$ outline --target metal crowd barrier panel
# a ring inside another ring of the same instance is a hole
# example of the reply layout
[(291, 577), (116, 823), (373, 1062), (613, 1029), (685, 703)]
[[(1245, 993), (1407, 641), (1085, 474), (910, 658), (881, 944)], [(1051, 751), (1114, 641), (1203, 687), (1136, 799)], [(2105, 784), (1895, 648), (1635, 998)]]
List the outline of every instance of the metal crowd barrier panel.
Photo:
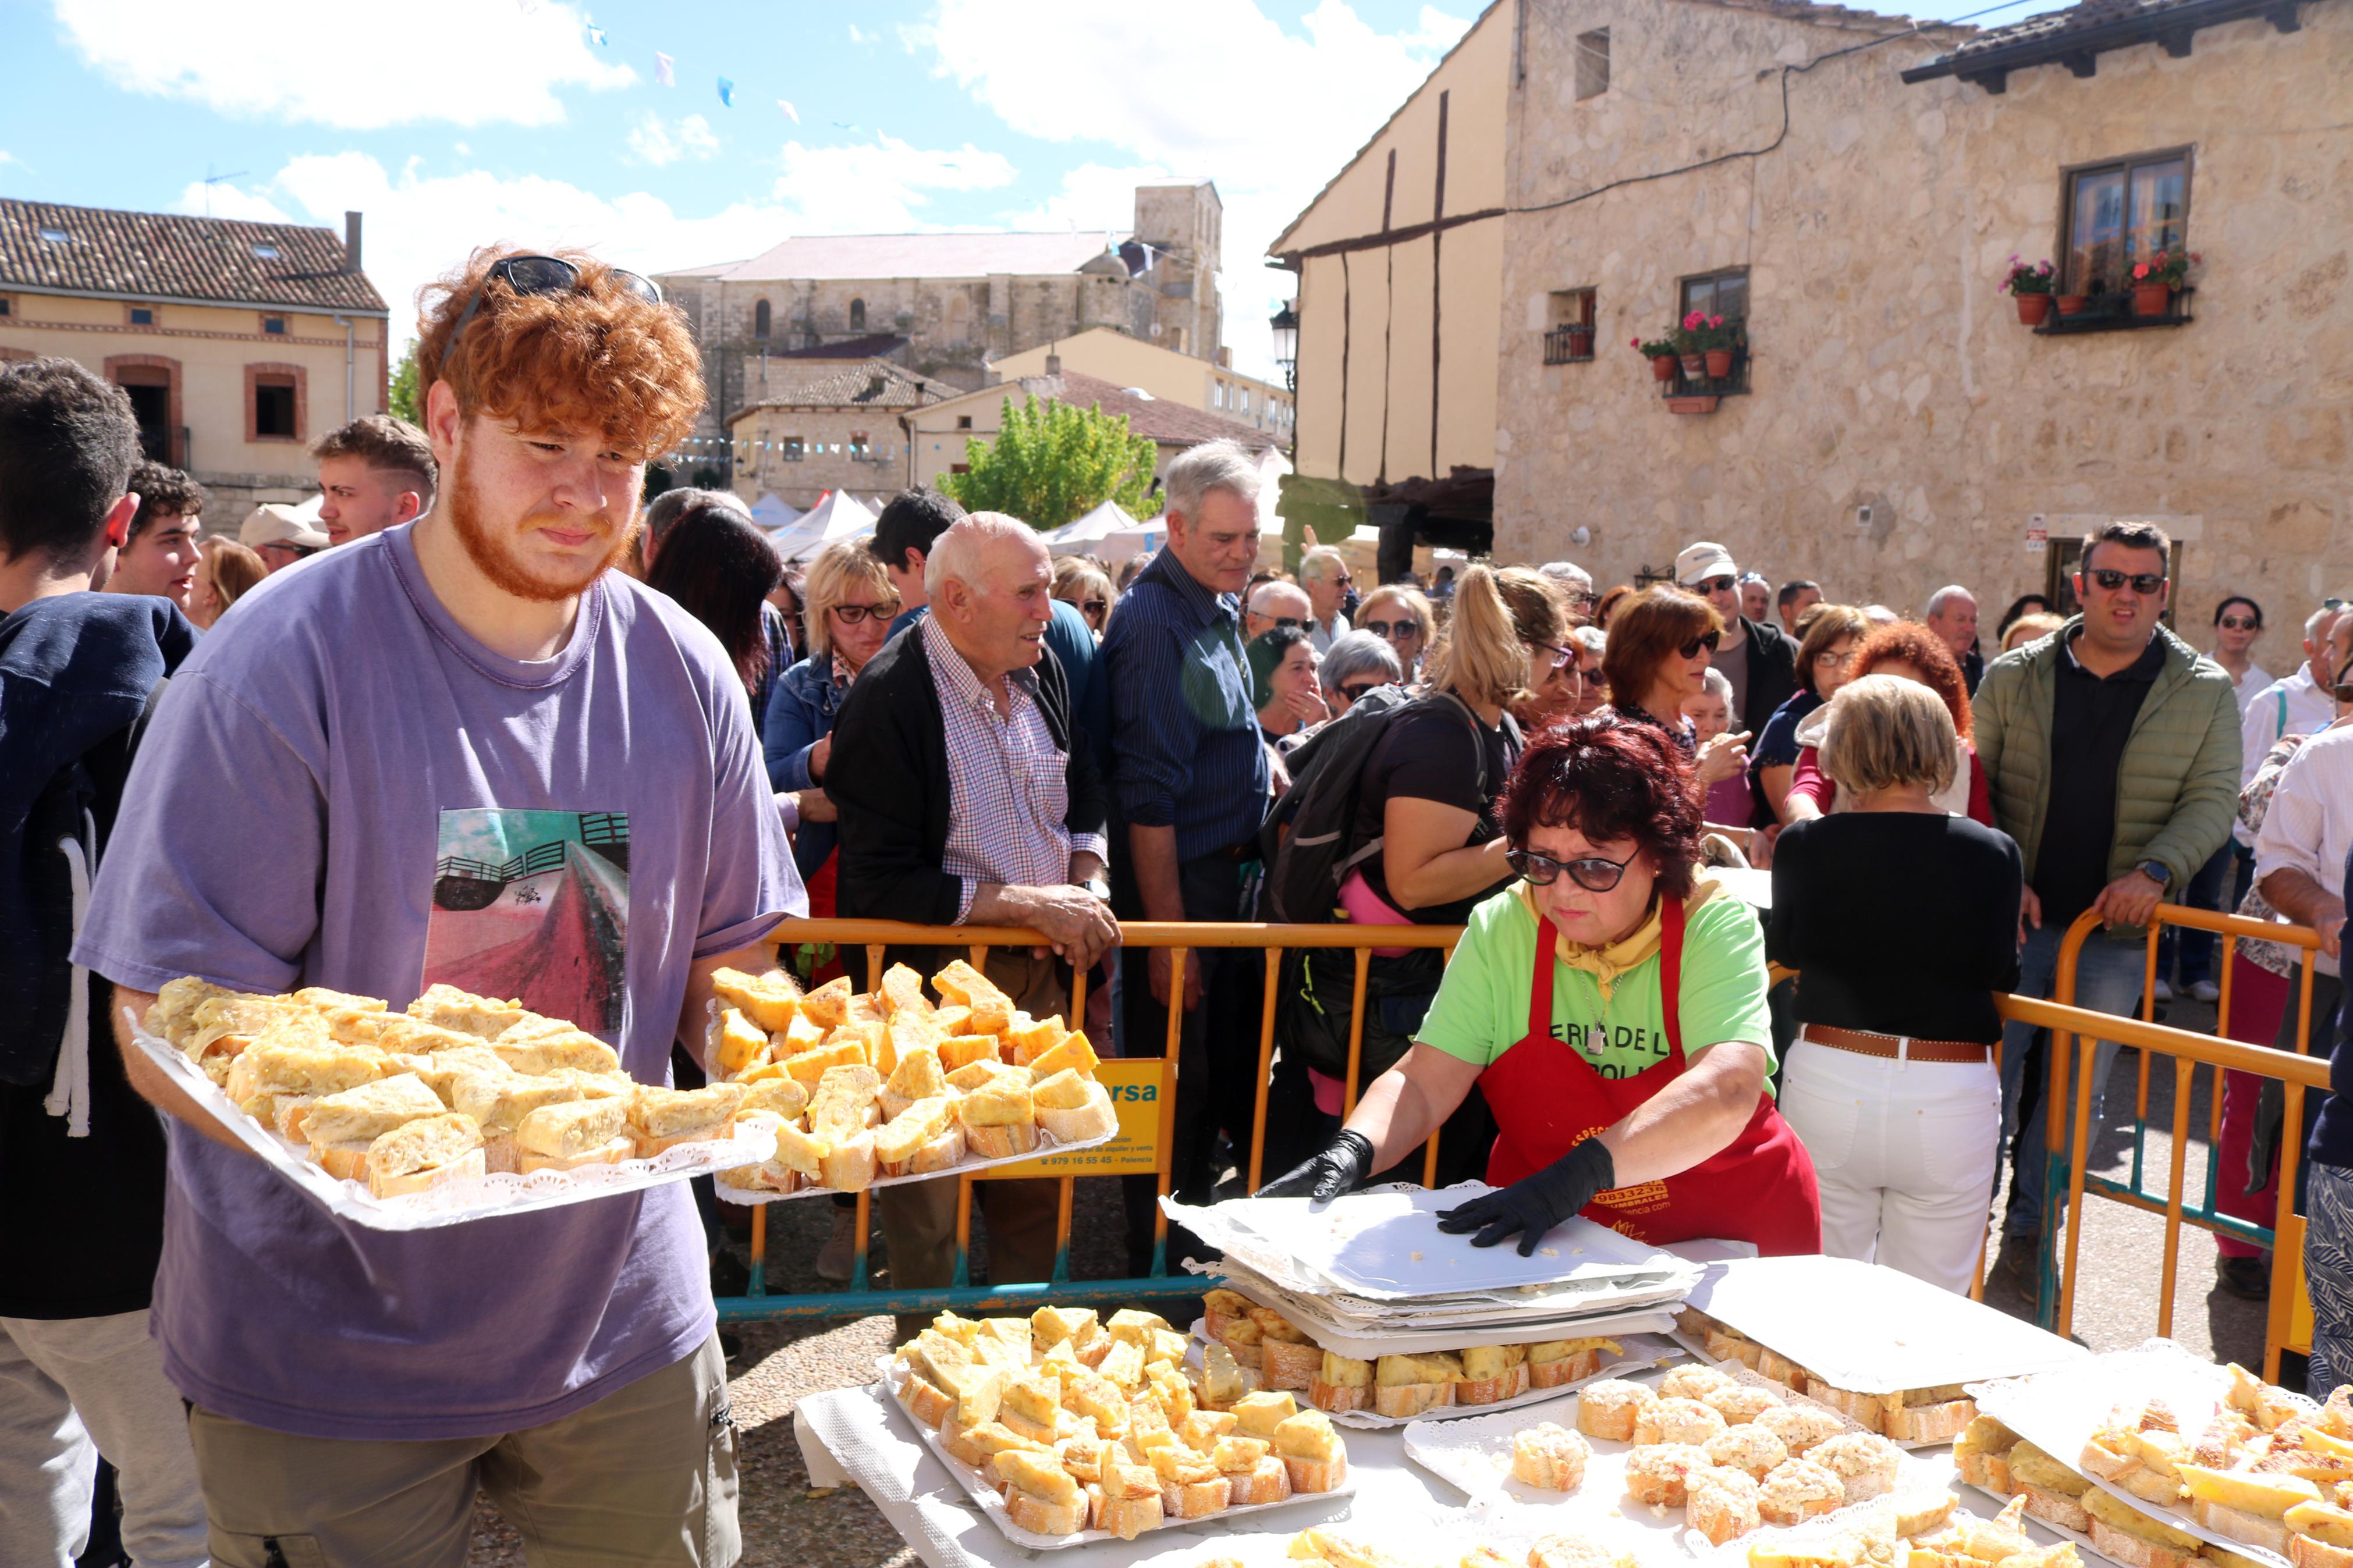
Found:
[[(978, 1174), (938, 1178), (958, 1182), (955, 1272), (950, 1286), (918, 1289), (872, 1289), (868, 1257), (872, 1193), (856, 1194), (856, 1239), (851, 1279), (843, 1290), (772, 1295), (766, 1289), (768, 1205), (753, 1209), (749, 1285), (745, 1295), (718, 1300), (720, 1318), (728, 1321), (801, 1320), (941, 1310), (1025, 1311), (1046, 1302), (1106, 1305), (1181, 1300), (1199, 1294), (1210, 1282), (1201, 1276), (1167, 1272), (1166, 1215), (1157, 1217), (1152, 1269), (1140, 1279), (1072, 1279), (1068, 1271), (1076, 1173), (1060, 1175), (1055, 1261), (1050, 1280), (981, 1287), (971, 1284), (969, 1256), (974, 1182), (1038, 1174), (1024, 1166), (1002, 1166)], [(1453, 950), (1461, 927), (1128, 922), (1121, 928), (1124, 946), (1170, 950), (1172, 994), (1180, 992), (1188, 954), (1201, 949), (1255, 949), (1263, 951), (1266, 968), (1248, 1182), (1252, 1188), (1261, 1184), (1281, 964), (1287, 950), (1353, 949), (1355, 965), (1345, 1101), (1352, 1110), (1358, 1091), (1369, 967), (1375, 947)], [(1181, 1011), (1172, 1010), (1161, 1057), (1113, 1057), (1107, 1041), (1096, 1041), (1107, 1074), (1123, 1079), (1114, 1095), (1123, 1106), (1151, 1105), (1133, 1135), (1124, 1115), (1122, 1134), (1086, 1174), (1155, 1173), (1159, 1195), (1168, 1194)], [(886, 921), (832, 919), (786, 921), (768, 939), (787, 948), (808, 943), (865, 948), (870, 971), (880, 968), (886, 945), (964, 949), (980, 968), (990, 948), (1043, 946), (1039, 933), (1017, 928), (925, 927)], [(1074, 974), (1068, 1019), (1078, 1027), (1085, 1017), (1088, 975)], [(1435, 1171), (1435, 1136), (1424, 1154), (1424, 1173)], [(1066, 1157), (1086, 1162), (1095, 1150)]]
[[(2301, 1025), (2309, 1021), (2318, 933), (2312, 930), (2168, 904), (2159, 906), (2146, 938), (2141, 1018), (2130, 1020), (2072, 1006), (2084, 942), (2101, 928), (2097, 916), (2086, 911), (2063, 939), (2051, 1002), (2012, 995), (1997, 999), (2002, 1016), (2050, 1028), (2044, 1201), (2036, 1294), (2037, 1321), (2064, 1336), (2072, 1327), (2085, 1197), (2095, 1196), (2165, 1216), (2156, 1332), (2167, 1337), (2172, 1331), (2181, 1227), (2185, 1224), (2274, 1249), (2263, 1375), (2275, 1381), (2282, 1350), (2308, 1351), (2310, 1318), (2302, 1267), (2303, 1220), (2295, 1213), (2306, 1090), (2328, 1089), (2327, 1059), (2226, 1038), (2233, 1002), (2232, 963), (2238, 938), (2257, 938), (2303, 949), (2295, 1015)], [(2216, 1204), (2226, 1069), (2281, 1080), (2285, 1102), (2274, 1224), (2267, 1227), (2220, 1212)], [(2159, 932), (2166, 925), (2208, 931), (2220, 936), (2221, 993), (2215, 1035), (2198, 1034), (2153, 1022)], [(2096, 1044), (2105, 1038), (2137, 1052), (2138, 1068), (2129, 1171), (2122, 1181), (2086, 1173)], [(2174, 1068), (2169, 1156), (2164, 1189), (2151, 1192), (2145, 1184), (2152, 1057), (2169, 1056)], [(2193, 1083), (2200, 1067), (2212, 1070), (2207, 1131), (2209, 1154), (2202, 1194), (2194, 1204), (2185, 1195)], [(2071, 1067), (2078, 1092), (2069, 1095)]]

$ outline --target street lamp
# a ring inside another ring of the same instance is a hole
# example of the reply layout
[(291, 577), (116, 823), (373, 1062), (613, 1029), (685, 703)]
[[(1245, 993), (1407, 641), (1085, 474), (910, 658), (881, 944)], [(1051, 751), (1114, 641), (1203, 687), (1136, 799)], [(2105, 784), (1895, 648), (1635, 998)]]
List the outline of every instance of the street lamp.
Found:
[(1288, 390), (1295, 395), (1298, 335), (1298, 320), (1293, 302), (1286, 302), (1271, 320), (1275, 360), (1284, 368)]

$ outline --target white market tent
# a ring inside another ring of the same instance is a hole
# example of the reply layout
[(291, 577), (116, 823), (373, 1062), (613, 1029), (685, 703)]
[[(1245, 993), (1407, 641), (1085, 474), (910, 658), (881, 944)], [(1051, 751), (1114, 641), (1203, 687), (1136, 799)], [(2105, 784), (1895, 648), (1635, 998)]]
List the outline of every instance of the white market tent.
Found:
[(1089, 551), (1112, 566), (1117, 566), (1131, 557), (1155, 552), (1166, 543), (1166, 531), (1165, 516), (1156, 517), (1108, 534)]
[(806, 514), (784, 501), (773, 492), (765, 492), (751, 509), (752, 519), (757, 525), (772, 533), (788, 528)]
[(1107, 500), (1088, 513), (1044, 535), (1050, 551), (1059, 554), (1089, 553), (1112, 534), (1138, 528), (1137, 521), (1114, 501)]
[(873, 531), (877, 516), (847, 492), (829, 491), (807, 513), (772, 539), (780, 555), (788, 562), (810, 559), (827, 546), (842, 540), (862, 537)]

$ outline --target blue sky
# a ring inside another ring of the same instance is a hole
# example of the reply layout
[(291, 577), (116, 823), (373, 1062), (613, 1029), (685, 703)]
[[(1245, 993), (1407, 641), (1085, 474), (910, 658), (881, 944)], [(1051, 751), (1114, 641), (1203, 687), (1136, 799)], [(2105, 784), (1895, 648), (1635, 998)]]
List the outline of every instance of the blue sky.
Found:
[[(855, 4), (512, 0), (0, 0), (0, 47), (10, 86), (0, 100), (0, 195), (88, 205), (340, 224), (345, 207), (367, 212), (367, 266), (405, 331), (415, 289), (480, 241), (583, 244), (645, 270), (747, 257), (793, 233), (891, 232), (920, 227), (1125, 228), (1138, 181), (1173, 175), (1214, 177), (1227, 207), (1223, 283), (1237, 366), (1266, 374), (1271, 358), (1265, 320), (1291, 284), (1259, 264), (1264, 246), (1391, 111), (1480, 11), (1473, 0), (1185, 0), (1176, 7), (1093, 0), (927, 0)], [(1959, 16), (1988, 0), (1943, 0), (1919, 15)], [(657, 84), (657, 51), (674, 60), (675, 87)], [(720, 77), (735, 83), (733, 108), (719, 101)]]

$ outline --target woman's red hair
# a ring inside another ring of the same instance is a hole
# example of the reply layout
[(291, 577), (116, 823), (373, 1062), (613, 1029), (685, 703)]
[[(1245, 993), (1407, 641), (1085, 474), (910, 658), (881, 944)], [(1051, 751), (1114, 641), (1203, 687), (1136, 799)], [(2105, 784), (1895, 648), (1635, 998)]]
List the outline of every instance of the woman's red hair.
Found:
[(1892, 662), (1907, 663), (1922, 673), (1926, 684), (1945, 700), (1958, 737), (1967, 742), (1972, 734), (1970, 707), (1966, 685), (1959, 665), (1943, 640), (1917, 623), (1899, 622), (1872, 630), (1857, 651), (1854, 678), (1873, 673), (1877, 665)]
[(1573, 827), (1592, 841), (1632, 840), (1654, 860), (1660, 889), (1677, 898), (1688, 895), (1698, 859), (1703, 820), (1699, 792), (1694, 788), (1689, 766), (1668, 734), (1659, 727), (1603, 711), (1555, 723), (1530, 740), (1506, 785), (1500, 810), (1504, 830), (1514, 846), (1525, 847), (1530, 831), (1537, 826)]

